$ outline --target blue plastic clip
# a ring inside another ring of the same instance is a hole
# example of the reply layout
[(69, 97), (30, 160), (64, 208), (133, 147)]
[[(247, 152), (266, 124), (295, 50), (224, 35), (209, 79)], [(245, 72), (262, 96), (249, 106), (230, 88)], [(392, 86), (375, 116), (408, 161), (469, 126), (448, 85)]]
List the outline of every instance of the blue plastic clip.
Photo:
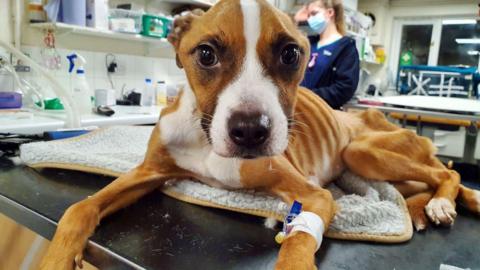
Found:
[(282, 231), (278, 233), (275, 237), (276, 242), (280, 244), (282, 243), (286, 236), (290, 233), (291, 227), (288, 226), (289, 222), (290, 223), (301, 213), (302, 209), (302, 203), (299, 202), (295, 200), (292, 205), (288, 214), (285, 216)]

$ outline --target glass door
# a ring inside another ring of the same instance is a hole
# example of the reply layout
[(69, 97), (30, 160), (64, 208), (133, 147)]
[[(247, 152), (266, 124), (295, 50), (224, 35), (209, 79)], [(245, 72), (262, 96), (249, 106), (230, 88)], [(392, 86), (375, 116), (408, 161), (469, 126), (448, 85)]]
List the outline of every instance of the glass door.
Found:
[(400, 46), (399, 55), (399, 65), (428, 65), (429, 59), (433, 29), (433, 24), (409, 25), (402, 25)]
[(395, 36), (393, 36), (390, 55), (392, 56), (389, 63), (395, 78), (400, 65), (437, 65), (439, 46), (439, 42), (434, 42), (440, 40), (441, 36), (441, 21), (438, 19), (396, 19), (394, 22), (393, 33), (399, 33)]

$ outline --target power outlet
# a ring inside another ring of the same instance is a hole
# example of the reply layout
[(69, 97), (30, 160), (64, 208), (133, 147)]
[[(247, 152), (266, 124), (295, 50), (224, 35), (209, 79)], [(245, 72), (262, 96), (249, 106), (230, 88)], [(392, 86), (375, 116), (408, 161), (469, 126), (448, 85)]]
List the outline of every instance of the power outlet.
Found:
[(121, 58), (119, 58), (116, 60), (117, 66), (117, 68), (115, 73), (113, 74), (116, 76), (125, 76), (127, 71), (127, 67), (126, 60)]
[[(26, 63), (25, 63), (16, 57), (12, 54), (10, 54), (10, 60), (9, 58), (10, 63), (14, 66), (16, 72), (30, 72), (31, 70), (30, 66), (26, 65)], [(24, 53), (26, 56), (30, 58), (30, 56), (28, 53)]]
[(106, 67), (109, 74), (115, 76), (125, 76), (126, 74), (126, 63), (125, 59), (119, 58), (112, 54), (108, 54), (106, 59), (107, 63)]

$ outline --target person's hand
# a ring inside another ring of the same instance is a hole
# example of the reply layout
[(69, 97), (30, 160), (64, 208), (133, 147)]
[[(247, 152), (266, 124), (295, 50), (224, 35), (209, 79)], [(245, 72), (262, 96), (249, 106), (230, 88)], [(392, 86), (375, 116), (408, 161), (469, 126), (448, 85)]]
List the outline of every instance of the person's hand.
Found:
[(298, 24), (300, 22), (307, 21), (309, 13), (308, 12), (307, 5), (305, 5), (295, 14), (294, 19), (294, 21)]

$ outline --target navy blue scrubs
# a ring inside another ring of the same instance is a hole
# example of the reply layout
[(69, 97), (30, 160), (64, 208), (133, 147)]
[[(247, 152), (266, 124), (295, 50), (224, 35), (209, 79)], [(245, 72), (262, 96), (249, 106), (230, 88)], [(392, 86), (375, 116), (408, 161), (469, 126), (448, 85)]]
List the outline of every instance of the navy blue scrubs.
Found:
[(338, 109), (352, 98), (358, 86), (359, 74), (359, 57), (354, 40), (348, 37), (343, 37), (332, 43), (317, 48), (318, 37), (310, 37), (311, 47), (311, 55), (309, 60), (309, 64), (306, 71), (301, 85), (313, 91), (327, 102), (333, 109)]

